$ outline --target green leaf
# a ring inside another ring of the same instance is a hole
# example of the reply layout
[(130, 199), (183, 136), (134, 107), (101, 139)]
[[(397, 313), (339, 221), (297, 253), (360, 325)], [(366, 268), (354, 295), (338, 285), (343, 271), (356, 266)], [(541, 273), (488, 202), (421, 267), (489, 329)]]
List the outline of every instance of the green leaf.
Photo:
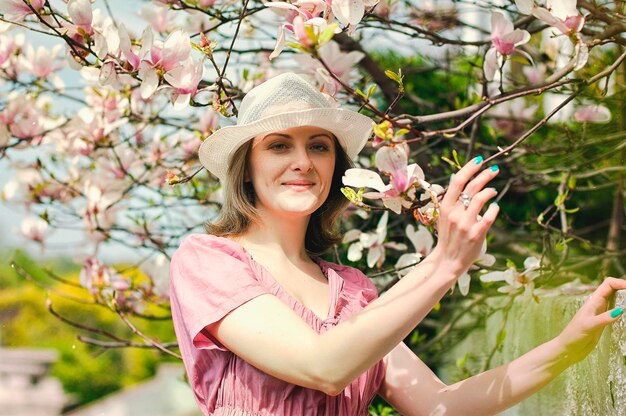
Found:
[(452, 150), (454, 160), (459, 168), (461, 165), (460, 161), (459, 163), (458, 154), (457, 152), (454, 148), (453, 151)]
[(399, 75), (394, 72), (390, 70), (386, 70), (385, 73), (386, 76), (391, 79), (397, 82), (398, 83), (400, 82), (400, 78)]
[(496, 342), (498, 345), (502, 344), (506, 337), (506, 332), (504, 329), (498, 332)]
[(563, 210), (567, 213), (574, 213), (579, 211), (580, 209), (580, 207), (574, 207), (576, 208), (567, 209)]
[(466, 353), (463, 357), (457, 358), (456, 363), (456, 365), (458, 369), (462, 369), (465, 368), (467, 361), (469, 357), (469, 353)]
[(396, 137), (400, 137), (403, 136), (409, 132), (411, 130), (405, 129), (400, 129), (395, 133)]
[(335, 29), (339, 26), (335, 23), (332, 24), (327, 26), (325, 30), (318, 36), (318, 45), (320, 46), (326, 43), (331, 40), (334, 36), (335, 32)]
[(570, 189), (574, 189), (576, 184), (576, 177), (574, 176), (570, 176), (568, 180), (568, 188)]
[(515, 263), (510, 259), (507, 258), (506, 260), (506, 264), (507, 268), (511, 268), (516, 269), (517, 267)]

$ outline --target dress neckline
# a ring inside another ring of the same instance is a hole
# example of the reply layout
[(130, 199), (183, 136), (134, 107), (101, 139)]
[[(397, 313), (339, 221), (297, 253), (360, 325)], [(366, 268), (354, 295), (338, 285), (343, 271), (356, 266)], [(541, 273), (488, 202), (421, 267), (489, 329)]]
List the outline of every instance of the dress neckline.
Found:
[(338, 291), (334, 288), (340, 283), (336, 277), (340, 277), (332, 267), (330, 263), (318, 257), (311, 257), (311, 260), (317, 264), (323, 274), (327, 278), (328, 286), (328, 292), (329, 306), (327, 310), (326, 317), (323, 319), (320, 317), (308, 307), (303, 304), (289, 293), (276, 279), (265, 266), (255, 260), (252, 254), (241, 244), (229, 238), (207, 234), (214, 238), (225, 240), (234, 245), (241, 250), (258, 269), (266, 275), (273, 285), (277, 286), (281, 292), (285, 294), (289, 299), (310, 313), (316, 319), (321, 322), (326, 322), (336, 320), (336, 311), (339, 298)]

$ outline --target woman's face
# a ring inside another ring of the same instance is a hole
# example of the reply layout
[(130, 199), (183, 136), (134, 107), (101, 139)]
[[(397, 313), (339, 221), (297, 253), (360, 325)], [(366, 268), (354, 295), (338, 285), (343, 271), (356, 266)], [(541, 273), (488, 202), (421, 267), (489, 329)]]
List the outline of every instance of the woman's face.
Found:
[(335, 141), (330, 132), (319, 127), (301, 126), (258, 136), (253, 139), (245, 179), (252, 182), (256, 196), (256, 206), (259, 211), (287, 217), (298, 217), (310, 215), (321, 206), (329, 195), (335, 164)]

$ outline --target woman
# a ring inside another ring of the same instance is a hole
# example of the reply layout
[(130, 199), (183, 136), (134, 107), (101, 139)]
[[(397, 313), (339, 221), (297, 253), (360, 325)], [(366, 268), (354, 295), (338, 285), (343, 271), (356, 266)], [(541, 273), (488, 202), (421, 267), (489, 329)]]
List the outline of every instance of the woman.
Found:
[(438, 243), (431, 254), (379, 298), (373, 284), (359, 270), (323, 261), (316, 256), (340, 240), (332, 225), (348, 202), (340, 193), (341, 177), (370, 136), (372, 120), (357, 113), (332, 107), (325, 97), (296, 74), (282, 74), (249, 91), (241, 104), (237, 126), (221, 128), (204, 142), (199, 151), (200, 162), (225, 185), (225, 202), (219, 220), (207, 226), (208, 233), (187, 236), (171, 260), (172, 315), (186, 370), (200, 408), (205, 415), (366, 415), (370, 401), (378, 394), (405, 415), (492, 415), (527, 397), (592, 350), (604, 326), (615, 320), (606, 309), (613, 291), (626, 288), (624, 280), (607, 278), (558, 337), (512, 362), (447, 387), (402, 341), (476, 260), (487, 232), (497, 217), (498, 205), (490, 204), (479, 221), (479, 213), (496, 191), (484, 186), (499, 173), (497, 168), (483, 168), (480, 156), (456, 173), (442, 202), (438, 224)]

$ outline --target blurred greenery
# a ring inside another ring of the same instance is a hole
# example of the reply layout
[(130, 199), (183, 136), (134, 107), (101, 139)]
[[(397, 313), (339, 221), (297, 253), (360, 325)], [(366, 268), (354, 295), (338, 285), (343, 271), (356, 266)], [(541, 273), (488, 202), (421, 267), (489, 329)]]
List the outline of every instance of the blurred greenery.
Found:
[[(44, 270), (47, 266), (58, 276), (71, 282), (78, 282), (78, 267), (63, 259), (40, 265), (21, 250), (3, 254), (0, 269), (0, 337), (2, 347), (31, 347), (52, 348), (60, 353), (59, 361), (53, 365), (51, 374), (60, 380), (66, 392), (70, 393), (76, 404), (83, 404), (154, 375), (158, 362), (171, 359), (151, 349), (125, 348), (107, 349), (85, 344), (76, 338), (80, 334), (103, 340), (108, 340), (64, 323), (49, 312), (46, 307), (46, 300), (50, 299), (55, 311), (75, 322), (108, 331), (126, 339), (135, 339), (131, 332), (115, 313), (103, 306), (91, 304), (87, 293), (84, 289), (61, 283), (50, 278)], [(156, 339), (167, 341), (175, 340), (171, 320), (151, 321), (134, 318), (132, 323)], [(28, 283), (8, 264), (12, 259), (39, 283)], [(65, 297), (75, 296), (80, 302)], [(62, 291), (63, 296), (59, 296), (55, 291)]]

